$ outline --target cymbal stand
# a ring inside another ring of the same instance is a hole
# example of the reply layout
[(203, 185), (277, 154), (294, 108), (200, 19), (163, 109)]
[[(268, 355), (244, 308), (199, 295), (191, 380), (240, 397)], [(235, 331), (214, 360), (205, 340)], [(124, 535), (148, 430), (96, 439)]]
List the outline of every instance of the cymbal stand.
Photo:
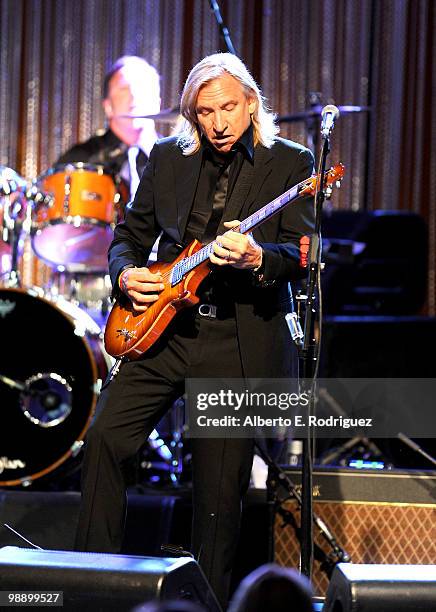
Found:
[(173, 484), (176, 485), (180, 484), (180, 480), (183, 469), (183, 442), (182, 435), (184, 428), (184, 406), (185, 406), (183, 398), (180, 398), (175, 401), (171, 410), (171, 438), (170, 446), (172, 454), (170, 473), (170, 477)]
[(10, 241), (12, 254), (10, 271), (6, 273), (6, 277), (4, 283), (5, 286), (11, 288), (17, 288), (21, 287), (21, 281), (18, 268), (18, 256), (20, 239), (23, 226), (23, 222), (18, 216), (20, 211), (15, 209), (15, 204), (11, 199), (11, 194), (6, 194), (4, 197), (5, 206), (4, 207), (4, 216), (6, 232), (4, 234), (5, 241), (9, 242)]
[[(308, 146), (316, 156), (318, 152), (319, 142), (319, 125), (320, 127), (319, 109), (317, 114), (309, 114), (305, 121), (306, 126)], [(319, 92), (309, 92), (308, 97), (311, 112), (314, 111), (322, 106), (322, 94)]]
[(435, 466), (436, 466), (436, 458), (431, 455), (424, 450), (414, 441), (408, 436), (402, 432), (398, 432), (397, 437), (405, 444), (414, 451), (423, 457)]
[(164, 473), (169, 476), (172, 485), (176, 487), (180, 486), (180, 481), (184, 467), (183, 460), (183, 439), (182, 437), (184, 429), (184, 399), (181, 397), (175, 401), (169, 412), (168, 422), (169, 426), (169, 432), (161, 434), (159, 429), (154, 429), (149, 437), (148, 446), (156, 452), (160, 457), (161, 461), (145, 460), (141, 461), (141, 467), (147, 469), (155, 469)]

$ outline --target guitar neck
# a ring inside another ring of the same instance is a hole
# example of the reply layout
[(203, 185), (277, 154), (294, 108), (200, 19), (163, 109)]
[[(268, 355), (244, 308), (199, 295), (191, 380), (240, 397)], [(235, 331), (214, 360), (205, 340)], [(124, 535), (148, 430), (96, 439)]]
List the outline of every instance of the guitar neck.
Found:
[[(310, 179), (306, 179), (279, 196), (248, 217), (232, 230), (244, 234), (248, 233), (265, 221), (278, 212), (288, 204), (299, 197), (301, 191)], [(212, 241), (194, 254), (178, 262), (173, 268), (172, 285), (177, 284), (183, 276), (208, 259), (213, 250), (214, 241)]]
[(278, 212), (292, 201), (298, 198), (301, 190), (304, 186), (304, 180), (303, 182), (293, 187), (251, 215), (243, 221), (241, 223), (235, 230), (243, 234), (245, 234), (251, 231), (255, 228)]

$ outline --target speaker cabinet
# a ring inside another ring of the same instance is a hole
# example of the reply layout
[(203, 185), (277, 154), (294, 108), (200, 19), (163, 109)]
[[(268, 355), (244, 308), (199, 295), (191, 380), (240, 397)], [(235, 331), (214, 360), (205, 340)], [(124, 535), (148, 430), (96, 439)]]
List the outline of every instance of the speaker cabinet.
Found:
[(0, 548), (0, 591), (63, 591), (63, 608), (72, 611), (115, 611), (120, 612), (129, 611), (136, 605), (149, 600), (186, 599), (199, 603), (214, 612), (220, 612), (219, 605), (205, 577), (197, 563), (192, 558), (164, 558), (76, 552), (32, 550), (13, 547)]
[(366, 564), (362, 565), (346, 564), (338, 564), (333, 573), (323, 610), (325, 612), (413, 612), (436, 610), (436, 565), (388, 565)]
[[(351, 557), (353, 564), (436, 564), (436, 541), (434, 535), (436, 516), (436, 472), (425, 473), (389, 471), (375, 473), (370, 471), (338, 470), (331, 469), (315, 469), (313, 480), (314, 511), (326, 524), (338, 543)], [(299, 529), (300, 525), (300, 512), (296, 502), (292, 499), (276, 504), (274, 527), (274, 559), (280, 565), (298, 568), (300, 559)], [(315, 556), (313, 578), (315, 593), (325, 595), (330, 580), (325, 565), (325, 557), (333, 551), (315, 527)], [(285, 495), (284, 489), (270, 481), (270, 494), (278, 499), (283, 499)], [(286, 472), (293, 482), (299, 485), (302, 476), (298, 470), (286, 468)]]

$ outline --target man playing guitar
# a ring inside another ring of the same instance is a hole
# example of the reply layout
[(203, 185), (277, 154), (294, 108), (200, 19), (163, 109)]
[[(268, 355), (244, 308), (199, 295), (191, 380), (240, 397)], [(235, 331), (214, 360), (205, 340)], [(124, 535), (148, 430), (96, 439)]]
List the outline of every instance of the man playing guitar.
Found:
[[(211, 246), (207, 265), (210, 269), (195, 289), (199, 304), (183, 309), (171, 320), (157, 340), (146, 351), (122, 363), (116, 376), (103, 387), (94, 424), (88, 431), (83, 470), (82, 502), (76, 544), (79, 550), (117, 552), (121, 548), (126, 504), (127, 466), (174, 399), (183, 394), (185, 378), (291, 377), (297, 374), (296, 348), (290, 343), (284, 315), (292, 309), (289, 282), (306, 274), (299, 264), (299, 239), (313, 230), (313, 207), (309, 198), (301, 198), (254, 229), (252, 235), (237, 231), (240, 221), (312, 174), (313, 156), (305, 147), (278, 137), (273, 115), (267, 111), (261, 91), (243, 63), (235, 56), (225, 53), (206, 57), (191, 70), (181, 96), (181, 112), (186, 121), (182, 134), (156, 142), (133, 202), (127, 207), (125, 221), (118, 226), (108, 255), (114, 295), (128, 304), (132, 316), (139, 316), (156, 306), (167, 282), (164, 273), (150, 271), (146, 265), (151, 248), (161, 232), (157, 262), (173, 262), (192, 239)], [(242, 498), (249, 484), (254, 444), (250, 438), (192, 439), (193, 471), (193, 523), (192, 550), (222, 605), (226, 606), (231, 570), (237, 543)]]

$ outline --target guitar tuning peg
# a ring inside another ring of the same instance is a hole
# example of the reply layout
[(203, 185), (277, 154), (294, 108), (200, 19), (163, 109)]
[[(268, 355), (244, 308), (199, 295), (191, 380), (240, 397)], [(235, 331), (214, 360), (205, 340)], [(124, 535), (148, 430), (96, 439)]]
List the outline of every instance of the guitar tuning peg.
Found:
[(325, 195), (325, 198), (328, 199), (331, 197), (333, 190), (332, 186), (331, 185), (327, 185), (324, 191)]
[(335, 184), (338, 189), (341, 187), (341, 180), (337, 180)]

